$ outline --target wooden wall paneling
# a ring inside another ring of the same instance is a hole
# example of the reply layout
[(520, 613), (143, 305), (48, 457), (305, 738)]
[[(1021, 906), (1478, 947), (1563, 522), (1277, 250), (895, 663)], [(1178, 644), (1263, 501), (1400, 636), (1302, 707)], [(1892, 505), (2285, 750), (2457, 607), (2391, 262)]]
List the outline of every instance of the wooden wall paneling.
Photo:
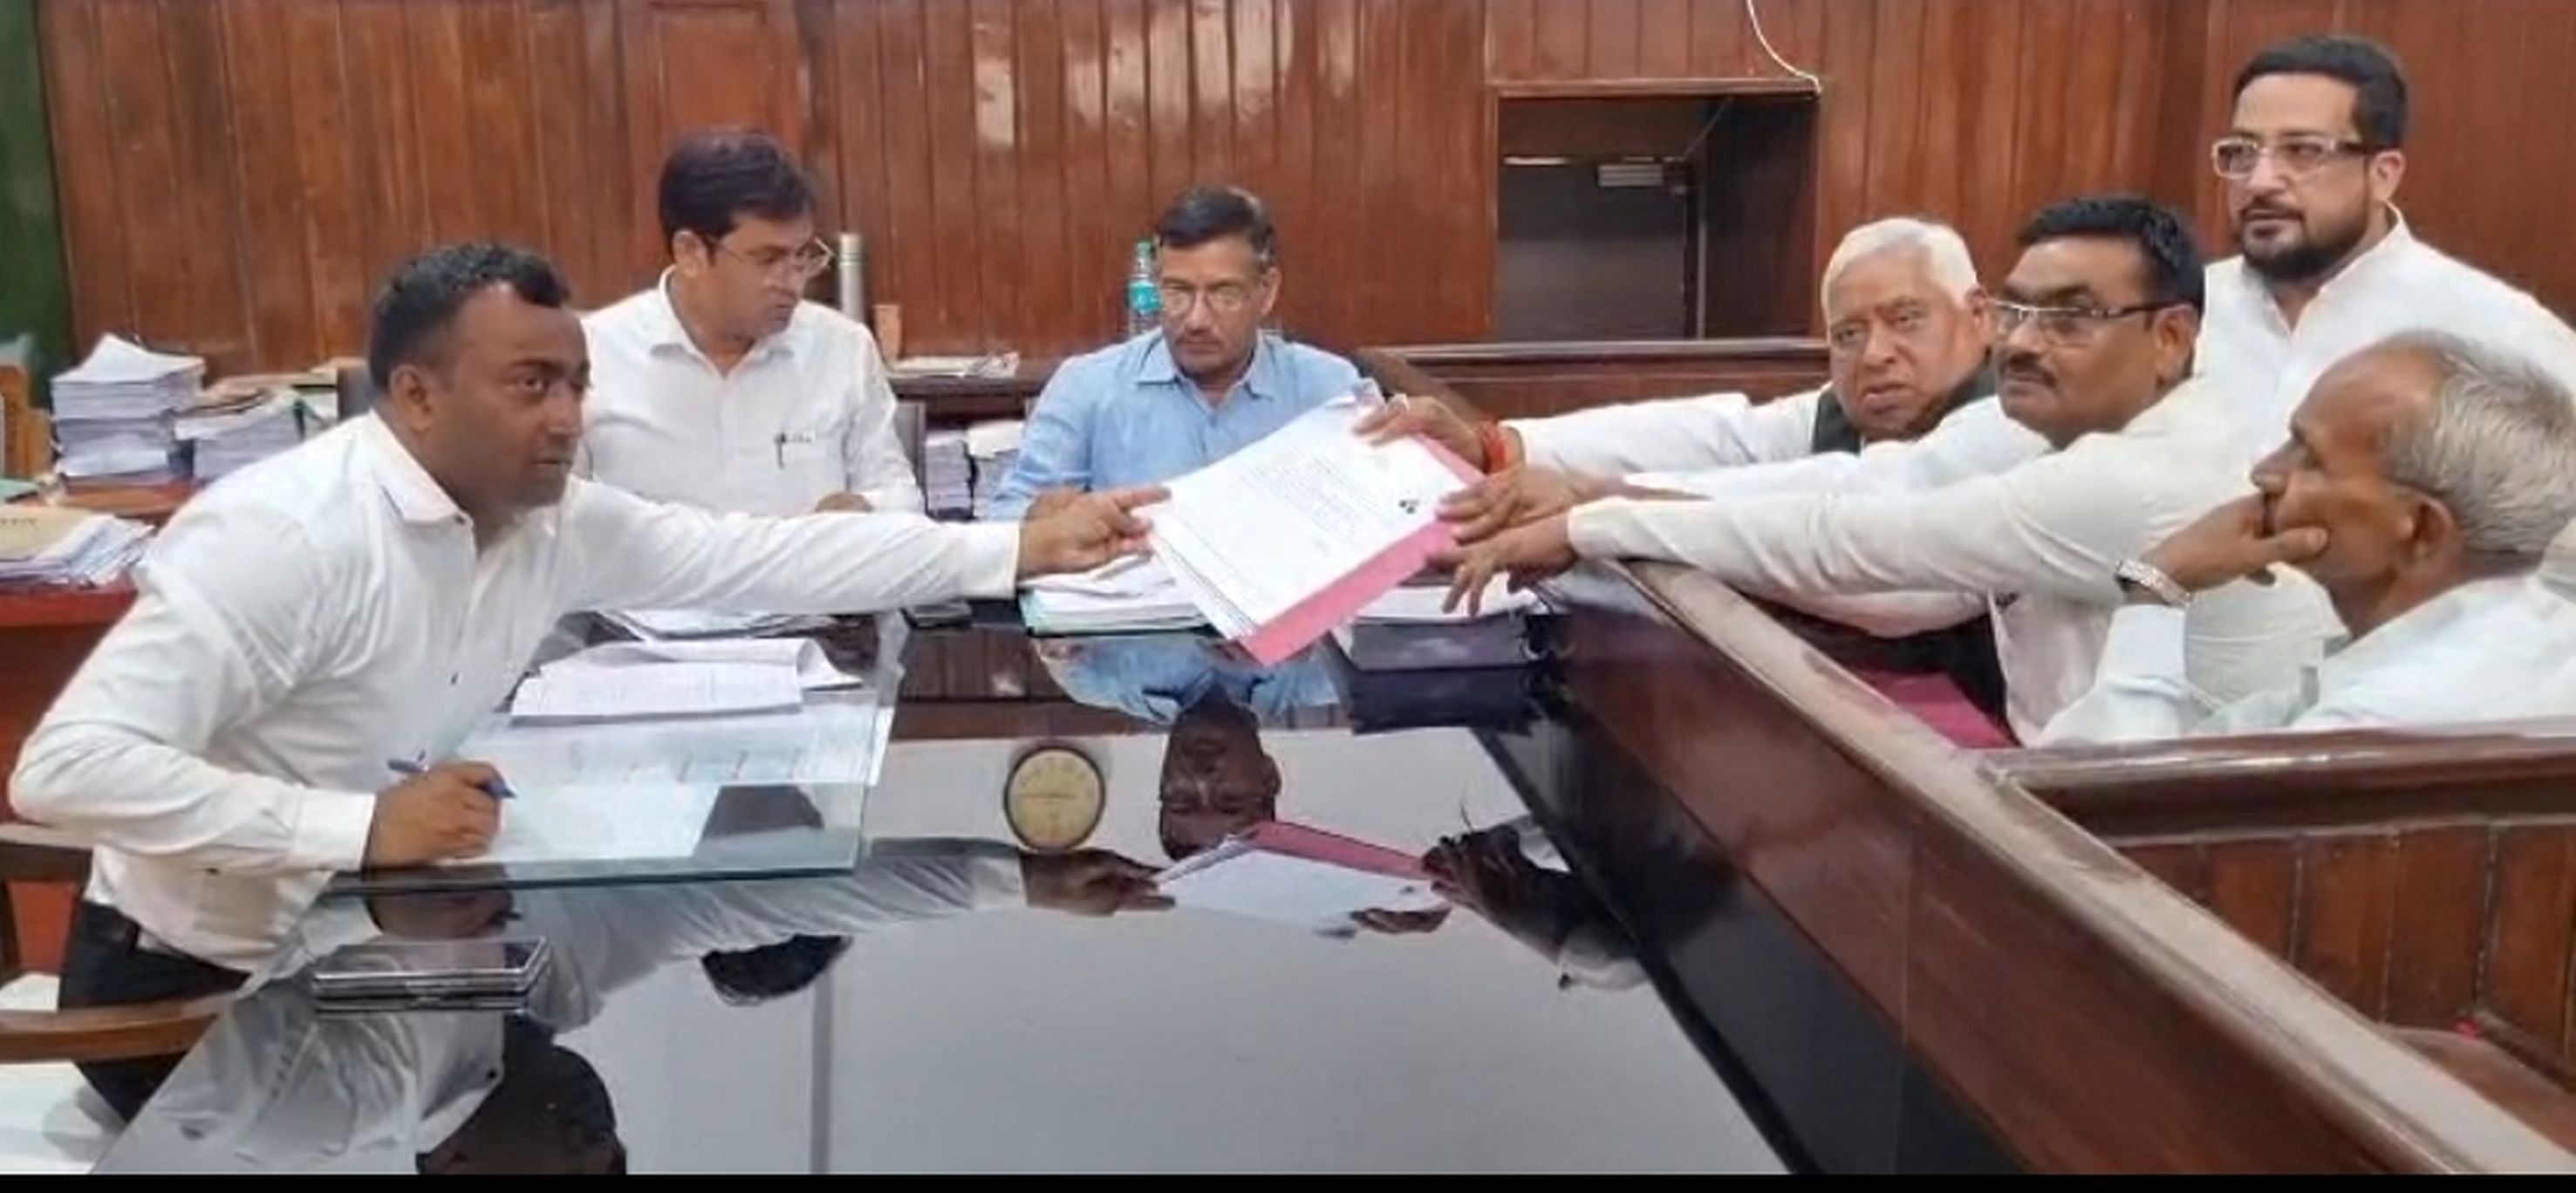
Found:
[(1017, 102), (1015, 14), (1022, 6), (1010, 0), (975, 0), (967, 7), (971, 18), (974, 184), (973, 227), (958, 239), (972, 245), (980, 281), (973, 330), (976, 346), (989, 349), (1005, 346), (1019, 322), (1017, 294), (1033, 284), (1032, 263), (1025, 255), (1019, 191), (1021, 150)]
[(1234, 157), (1235, 113), (1230, 0), (1191, 0), (1189, 26), (1190, 50), (1189, 63), (1192, 97), (1192, 182), (1237, 182)]
[(2010, 5), (1962, 5), (1931, 0), (1922, 16), (1921, 49), (1922, 98), (1914, 136), (1919, 149), (1919, 183), (1913, 195), (1896, 197), (1896, 202), (1918, 212), (1938, 213), (1945, 221), (1958, 221), (1967, 174), (1973, 164), (1962, 148), (1980, 145), (1979, 129), (1972, 123), (1978, 111), (1979, 89), (2003, 82), (1971, 67), (1982, 50), (1972, 35), (1982, 33), (1985, 17)]
[[(1869, 112), (1863, 152), (1861, 219), (1875, 218), (1918, 206), (1924, 190), (1926, 167), (1920, 130), (1928, 109), (1941, 105), (1938, 98), (1926, 94), (1928, 70), (1924, 37), (1925, 0), (1878, 0), (1875, 6), (1871, 51), (1858, 85), (1865, 89)], [(1828, 234), (1838, 238), (1848, 227), (1832, 229)]]
[(2210, 889), (2208, 907), (2246, 938), (2275, 955), (2289, 958), (2295, 937), (2300, 858), (2292, 842), (2281, 840), (2257, 840), (2216, 843), (2208, 847)]
[(226, 214), (251, 245), (266, 246), (241, 260), (252, 338), (244, 353), (250, 359), (317, 359), (310, 305), (312, 248), (304, 241), (311, 224), (296, 163), (300, 156), (292, 91), (293, 66), (285, 36), (287, 5), (274, 0), (245, 0), (235, 4), (206, 6), (220, 36), (209, 48), (231, 76), (217, 100), (231, 107), (235, 139), (225, 167), (232, 172), (238, 209)]
[(1099, 330), (1080, 317), (1081, 303), (1071, 281), (1076, 246), (1068, 240), (1067, 176), (1071, 167), (1065, 137), (1065, 52), (1059, 0), (1030, 0), (1019, 7), (1012, 43), (1018, 190), (1019, 252), (1007, 262), (1002, 291), (1016, 300), (996, 338), (1011, 343), (1035, 342), (1053, 344), (1077, 341)]
[(931, 0), (922, 7), (928, 102), (923, 115), (929, 131), (932, 251), (937, 297), (934, 318), (905, 319), (907, 351), (934, 352), (974, 351), (982, 348), (981, 306), (983, 299), (981, 211), (977, 202), (976, 172), (980, 160), (974, 85), (975, 54), (971, 5), (950, 0)]
[[(538, 145), (537, 124), (545, 107), (562, 101), (546, 85), (561, 67), (532, 59), (527, 0), (494, 0), (458, 6), (458, 30), (466, 105), (451, 115), (467, 122), (463, 141), (469, 148), (470, 170), (440, 177), (432, 185), (466, 190), (474, 200), (475, 222), (467, 236), (543, 248), (549, 233), (546, 209), (565, 204), (549, 194), (550, 172)], [(694, 87), (672, 79), (665, 86)]]
[[(1416, 97), (1424, 107), (1428, 146), (1422, 166), (1445, 183), (1439, 201), (1424, 209), (1424, 220), (1443, 233), (1444, 251), (1430, 271), (1438, 285), (1438, 302), (1426, 313), (1420, 331), (1426, 336), (1480, 338), (1489, 334), (1498, 229), (1498, 155), (1494, 152), (1495, 124), (1493, 105), (1484, 85), (1481, 56), (1475, 52), (1484, 15), (1475, 0), (1441, 0), (1439, 18), (1427, 39), (1439, 47), (1446, 83), (1439, 101)], [(1463, 122), (1449, 112), (1465, 112)]]
[[(1112, 202), (1104, 215), (1116, 255), (1114, 266), (1118, 278), (1126, 277), (1132, 243), (1150, 233), (1154, 215), (1170, 196), (1155, 194), (1151, 176), (1154, 144), (1150, 55), (1147, 48), (1145, 0), (1106, 0), (1104, 32), (1108, 62), (1105, 87), (1109, 152), (1107, 167)], [(1125, 322), (1124, 298), (1117, 298), (1108, 334), (1122, 339)]]
[(805, 65), (798, 52), (797, 15), (793, 0), (627, 0), (614, 6), (625, 78), (626, 115), (635, 228), (630, 235), (632, 260), (649, 262), (663, 256), (653, 179), (672, 145), (686, 132), (713, 125), (747, 125), (770, 133), (792, 148), (802, 146), (811, 99)]
[(1596, 79), (1621, 79), (1647, 77), (1641, 69), (1640, 38), (1640, 0), (1589, 0), (1586, 34), (1587, 76)]
[(2211, 198), (2217, 183), (2208, 166), (2207, 147), (2214, 132), (2209, 126), (2211, 77), (2230, 72), (2209, 60), (2212, 0), (2168, 0), (2158, 8), (2163, 21), (2160, 70), (2162, 110), (2153, 152), (2155, 163), (2147, 187), (2151, 195), (2181, 211), (2197, 215), (2204, 248), (2215, 255), (2225, 242), (2223, 222), (2214, 235), (2207, 221)]
[[(469, 240), (482, 232), (480, 186), (467, 182), (480, 177), (469, 110), (469, 67), (464, 58), (461, 7), (455, 4), (401, 4), (404, 19), (403, 44), (410, 58), (412, 90), (407, 108), (419, 136), (419, 174), (412, 180), (422, 193), (424, 245)], [(639, 97), (629, 85), (629, 110), (650, 110), (653, 90)], [(637, 196), (649, 218), (652, 196), (639, 189)], [(658, 145), (638, 159), (659, 162), (662, 148)], [(655, 82), (649, 78), (641, 81), (649, 89)]]
[(1276, 90), (1274, 100), (1277, 139), (1274, 184), (1279, 189), (1274, 206), (1284, 228), (1294, 228), (1296, 239), (1284, 249), (1290, 260), (1300, 263), (1274, 309), (1273, 319), (1292, 335), (1312, 323), (1311, 312), (1320, 309), (1316, 299), (1330, 288), (1324, 274), (1308, 265), (1322, 246), (1310, 240), (1307, 231), (1321, 222), (1333, 195), (1319, 184), (1317, 106), (1319, 56), (1317, 6), (1309, 0), (1280, 0), (1273, 8), (1275, 41), (1272, 46)]
[(1691, 76), (1693, 0), (1640, 0), (1637, 19), (1638, 31), (1637, 70), (1642, 77), (1657, 79), (1683, 79)]
[(1748, 55), (1758, 56), (1759, 51), (1750, 45), (1750, 36), (1740, 0), (1693, 0), (1689, 19), (1690, 73), (1698, 77), (1735, 78), (1754, 74)]
[(1066, 261), (1058, 281), (1066, 288), (1059, 294), (1071, 341), (1087, 346), (1110, 339), (1123, 324), (1119, 296), (1127, 258), (1123, 224), (1113, 222), (1107, 131), (1106, 60), (1102, 37), (1102, 9), (1098, 0), (1059, 0), (1062, 81), (1063, 225)]
[(1147, 210), (1156, 211), (1195, 179), (1192, 120), (1195, 98), (1191, 79), (1190, 0), (1146, 0), (1146, 48), (1148, 108), (1151, 150)]
[(1278, 18), (1272, 0), (1235, 0), (1228, 13), (1227, 33), (1231, 54), (1229, 65), (1231, 88), (1225, 104), (1231, 115), (1229, 178), (1265, 197), (1284, 193), (1279, 171), (1279, 131), (1277, 117), (1277, 52)]
[(947, 333), (940, 294), (946, 274), (961, 267), (955, 260), (944, 260), (940, 249), (933, 159), (925, 0), (885, 0), (859, 7), (875, 22), (879, 45), (879, 80), (884, 154), (876, 165), (888, 177), (889, 201), (879, 255), (887, 264), (872, 301), (891, 302), (902, 307), (906, 355), (937, 351), (929, 345)]
[(2303, 840), (2297, 938), (2291, 955), (2294, 965), (2340, 999), (2372, 1018), (2386, 1018), (2389, 965), (2396, 914), (2397, 836), (2391, 831), (2315, 836)]
[(1497, 82), (1531, 78), (1535, 74), (1538, 51), (1537, 11), (1540, 0), (1490, 0), (1486, 10), (1486, 75)]
[[(2016, 260), (2013, 238), (2028, 214), (2014, 186), (2014, 164), (2021, 125), (2029, 109), (2019, 70), (1980, 69), (1971, 71), (1971, 85), (1963, 107), (1973, 133), (1960, 139), (1965, 172), (1956, 209), (1944, 213), (1967, 240), (1988, 286), (1997, 286)], [(2029, 3), (1970, 5), (1976, 18), (1970, 43), (1988, 64), (2020, 62)]]
[(139, 323), (132, 265), (138, 257), (121, 214), (122, 178), (128, 166), (110, 96), (112, 73), (102, 42), (100, 9), (94, 5), (54, 4), (35, 7), (48, 122), (56, 157), (55, 182), (63, 229), (65, 265), (75, 327), (72, 352), (83, 355), (101, 331), (133, 329)]
[[(845, 194), (846, 140), (857, 133), (859, 122), (880, 117), (873, 101), (874, 29), (865, 12), (853, 13), (846, 34), (840, 27), (832, 0), (793, 0), (797, 56), (807, 66), (810, 113), (802, 145), (792, 147), (816, 188), (818, 233), (837, 246), (836, 234), (849, 230), (868, 231), (859, 204)], [(865, 114), (855, 111), (847, 93), (853, 82), (844, 76), (858, 70), (869, 72), (857, 85), (870, 92)], [(836, 272), (816, 280), (816, 293), (836, 292)], [(864, 56), (864, 65), (844, 60)]]
[(2025, 6), (2016, 72), (2019, 77), (2019, 112), (2013, 140), (2008, 201), (2025, 213), (2050, 199), (2067, 195), (2069, 146), (2068, 142), (2070, 51), (2077, 27), (2067, 3), (2038, 0)]
[(1308, 191), (1316, 197), (1287, 251), (1295, 273), (1288, 280), (1286, 321), (1300, 339), (1319, 339), (1319, 331), (1356, 326), (1364, 308), (1354, 275), (1367, 259), (1360, 241), (1365, 197), (1358, 153), (1366, 117), (1362, 98), (1360, 0), (1311, 0), (1315, 12), (1312, 173)]
[(2560, 826), (2507, 828), (2498, 842), (2494, 874), (2495, 904), (2486, 950), (2482, 1005), (2547, 1050), (2557, 1051), (2567, 1043), (2570, 954), (2576, 952), (2576, 829)]
[(2393, 1024), (2447, 1028), (2476, 1006), (2487, 907), (2489, 862), (2494, 834), (2482, 824), (2412, 829), (2397, 839), (2394, 907), (2396, 920), (2392, 936), (2386, 1016)]
[[(182, 132), (172, 138), (176, 171), (165, 185), (147, 181), (136, 202), (174, 207), (188, 260), (180, 293), (185, 321), (196, 329), (176, 341), (208, 356), (218, 368), (237, 368), (258, 357), (258, 343), (247, 279), (251, 246), (243, 227), (243, 183), (237, 167), (241, 148), (218, 8), (211, 5), (163, 3), (160, 12), (170, 106)], [(293, 246), (261, 246), (262, 251), (294, 252)]]
[[(341, 52), (351, 84), (349, 152), (355, 176), (355, 203), (361, 228), (366, 293), (372, 297), (394, 265), (432, 242), (433, 232), (427, 210), (417, 106), (425, 100), (415, 87), (406, 10), (416, 6), (400, 0), (348, 0), (342, 7)], [(630, 222), (622, 210), (629, 198), (620, 193), (600, 219), (622, 229)], [(611, 96), (612, 105), (622, 108), (622, 102)], [(618, 146), (621, 169), (624, 147)]]
[(1534, 16), (1536, 53), (1531, 72), (1525, 77), (1533, 79), (1571, 79), (1591, 77), (1589, 46), (1590, 23), (1587, 5), (1577, 0), (1534, 0), (1536, 8)]
[[(101, 156), (113, 158), (118, 177), (116, 218), (125, 228), (130, 263), (135, 266), (133, 323), (124, 330), (165, 346), (239, 351), (249, 338), (236, 324), (227, 330), (207, 323), (240, 312), (237, 300), (203, 311), (192, 300), (200, 276), (228, 277), (233, 265), (229, 242), (195, 243), (182, 211), (187, 191), (228, 203), (230, 190), (222, 174), (183, 174), (175, 143), (182, 123), (174, 98), (159, 6), (129, 3), (97, 7), (101, 76), (112, 127), (111, 147)], [(76, 276), (86, 268), (76, 256), (69, 264)]]
[[(1873, 97), (1867, 88), (1875, 28), (1873, 5), (1843, 3), (1819, 6), (1826, 22), (1821, 40), (1821, 55), (1803, 65), (1823, 78), (1816, 132), (1819, 150), (1817, 224), (1813, 230), (1814, 260), (1822, 263), (1842, 234), (1865, 219)], [(1822, 329), (1820, 311), (1809, 326)]]

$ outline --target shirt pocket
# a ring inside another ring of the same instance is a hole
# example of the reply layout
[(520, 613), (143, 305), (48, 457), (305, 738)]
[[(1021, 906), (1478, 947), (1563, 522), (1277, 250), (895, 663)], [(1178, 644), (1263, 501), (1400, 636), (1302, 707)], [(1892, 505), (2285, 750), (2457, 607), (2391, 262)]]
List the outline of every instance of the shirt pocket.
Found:
[(744, 445), (743, 458), (737, 461), (738, 472), (766, 494), (758, 512), (784, 514), (808, 512), (820, 499), (848, 488), (848, 474), (843, 451), (848, 419), (844, 416), (821, 422), (797, 422), (777, 431), (758, 443)]

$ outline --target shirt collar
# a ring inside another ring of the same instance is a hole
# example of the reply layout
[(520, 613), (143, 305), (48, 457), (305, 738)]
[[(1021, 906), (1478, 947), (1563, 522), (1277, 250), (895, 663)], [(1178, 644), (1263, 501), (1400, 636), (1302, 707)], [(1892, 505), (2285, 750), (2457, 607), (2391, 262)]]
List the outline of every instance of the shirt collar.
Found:
[[(678, 314), (671, 289), (677, 270), (667, 266), (659, 277), (645, 306), (644, 332), (649, 350), (678, 351), (703, 359), (704, 354), (690, 337)], [(755, 343), (745, 357), (745, 361), (756, 360), (772, 354), (791, 354), (793, 342), (792, 321), (789, 328)]]
[(2459, 585), (2403, 613), (2361, 637), (2341, 636), (2326, 644), (2324, 658), (2315, 666), (2321, 686), (2339, 681), (2348, 674), (2386, 666), (2428, 643), (2460, 632), (2459, 622), (2490, 606), (2518, 598), (2533, 583), (2529, 576), (2511, 576), (2474, 580)]
[[(2402, 210), (2392, 203), (2384, 205), (2390, 220), (2390, 229), (2378, 242), (2348, 263), (2325, 282), (2309, 307), (2341, 291), (2370, 284), (2375, 276), (2392, 268), (2414, 254), (2419, 245)], [(2239, 271), (2239, 283), (2250, 289), (2275, 319), (2281, 318), (2278, 305), (2261, 275), (2248, 264)]]
[(384, 492), (403, 521), (417, 526), (464, 522), (467, 516), (449, 494), (426, 470), (379, 416), (371, 414), (359, 419), (352, 428)]
[[(1283, 395), (1284, 389), (1274, 371), (1280, 355), (1273, 347), (1271, 333), (1265, 331), (1257, 335), (1252, 361), (1237, 387), (1251, 397), (1264, 399)], [(1165, 335), (1158, 331), (1146, 343), (1136, 371), (1136, 381), (1146, 384), (1165, 384), (1191, 386), (1195, 395), (1195, 385), (1179, 372)]]

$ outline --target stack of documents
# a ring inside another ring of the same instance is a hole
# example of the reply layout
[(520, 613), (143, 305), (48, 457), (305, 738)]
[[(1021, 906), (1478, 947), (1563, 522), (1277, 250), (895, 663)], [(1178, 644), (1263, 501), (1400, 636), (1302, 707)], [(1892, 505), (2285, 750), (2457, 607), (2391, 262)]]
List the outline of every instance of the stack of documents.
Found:
[(999, 379), (1017, 375), (1020, 358), (1015, 350), (976, 356), (909, 356), (890, 362), (888, 375), (899, 378)]
[(599, 615), (616, 627), (644, 641), (675, 641), (788, 633), (827, 626), (832, 619), (815, 615), (714, 613), (688, 610), (637, 610), (629, 611), (603, 611)]
[(616, 786), (838, 784), (871, 782), (883, 747), (881, 706), (863, 692), (811, 700), (793, 712), (706, 716), (579, 725), (524, 723), (498, 716), (459, 747), (456, 757), (485, 761), (499, 770), (518, 792), (574, 786)]
[(601, 643), (550, 663), (540, 670), (540, 675), (579, 672), (614, 672), (679, 664), (718, 665), (777, 670), (793, 676), (800, 690), (814, 690), (862, 686), (864, 681), (833, 666), (820, 644), (810, 639), (788, 637), (753, 639), (714, 639)]
[(66, 478), (140, 484), (161, 483), (177, 478), (173, 462), (176, 445), (171, 413), (195, 398), (204, 375), (203, 359), (151, 352), (119, 337), (105, 336), (82, 364), (54, 378), (52, 393), (58, 471)]
[(149, 528), (139, 523), (78, 509), (37, 505), (0, 505), (0, 584), (99, 585), (120, 578), (141, 556), (150, 538)]
[(297, 445), (304, 437), (307, 421), (303, 403), (290, 391), (273, 391), (243, 403), (191, 407), (181, 412), (174, 427), (177, 439), (192, 446), (193, 476), (202, 483), (216, 480), (261, 459)]
[(1023, 587), (1020, 600), (1022, 620), (1029, 633), (1045, 636), (1160, 632), (1195, 629), (1208, 624), (1162, 563), (1149, 556), (1119, 559), (1087, 573), (1034, 578)]
[(509, 711), (518, 720), (608, 720), (773, 711), (801, 707), (807, 690), (860, 686), (863, 682), (831, 665), (819, 644), (807, 639), (783, 638), (616, 643), (601, 644), (548, 664), (519, 685)]
[(992, 420), (975, 424), (967, 430), (967, 449), (973, 465), (973, 513), (978, 520), (990, 517), (993, 499), (1015, 465), (1024, 435), (1025, 424), (1018, 420)]
[(1441, 498), (1466, 486), (1474, 472), (1454, 456), (1420, 438), (1371, 445), (1352, 430), (1373, 402), (1373, 395), (1343, 397), (1310, 411), (1258, 443), (1169, 484), (1170, 500), (1146, 510), (1154, 552), (1213, 627), (1265, 665), (1274, 665), (1310, 645), (1416, 573), (1454, 540), (1435, 514)]
[(968, 436), (965, 430), (950, 429), (931, 432), (924, 438), (922, 467), (926, 508), (931, 517), (965, 517), (974, 509), (973, 471), (968, 452)]
[(1424, 911), (1446, 906), (1417, 857), (1294, 824), (1266, 822), (1166, 869), (1155, 878), (1160, 892), (1179, 906), (1217, 910), (1327, 931), (1347, 927), (1353, 915), (1366, 911)]

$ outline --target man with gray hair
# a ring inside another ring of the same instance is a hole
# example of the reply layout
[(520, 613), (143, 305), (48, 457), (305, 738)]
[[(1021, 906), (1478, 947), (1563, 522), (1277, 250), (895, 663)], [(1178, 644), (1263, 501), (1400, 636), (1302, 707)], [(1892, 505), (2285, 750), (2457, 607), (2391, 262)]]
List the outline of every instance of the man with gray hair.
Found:
[[(1418, 433), (1433, 438), (1490, 475), (1443, 506), (1465, 543), (1606, 496), (1654, 498), (1694, 496), (1695, 477), (1861, 451), (1868, 445), (1916, 440), (1962, 411), (1992, 412), (1996, 381), (1987, 363), (1988, 301), (1967, 245), (1954, 229), (1926, 218), (1894, 217), (1859, 226), (1844, 236), (1824, 268), (1819, 298), (1827, 326), (1829, 382), (1821, 387), (1756, 405), (1740, 392), (1630, 403), (1536, 419), (1477, 424), (1437, 400), (1400, 398), (1360, 427), (1383, 439)], [(1922, 634), (1976, 620), (1985, 610), (1982, 597), (1946, 592), (1839, 594), (1764, 592), (1783, 604), (1887, 638)], [(1962, 679), (1974, 690), (1994, 687), (1991, 645), (1967, 646)], [(1997, 458), (1966, 471), (1998, 470), (2028, 454), (2023, 435), (1996, 414), (1986, 420), (2007, 428)]]
[[(2551, 543), (2576, 520), (2576, 408), (2560, 383), (2520, 356), (2444, 332), (2414, 331), (2388, 337), (2338, 362), (2323, 374), (2292, 417), (2289, 441), (2255, 465), (2255, 495), (2219, 508), (2122, 568), (2129, 603), (2114, 617), (2097, 686), (2049, 727), (2049, 742), (2138, 740), (2171, 736), (2496, 721), (2576, 713), (2576, 607), (2535, 578)], [(2286, 563), (2322, 585), (2348, 635), (2293, 684), (2248, 696), (2213, 713), (2173, 681), (2184, 610), (2194, 594)]]

